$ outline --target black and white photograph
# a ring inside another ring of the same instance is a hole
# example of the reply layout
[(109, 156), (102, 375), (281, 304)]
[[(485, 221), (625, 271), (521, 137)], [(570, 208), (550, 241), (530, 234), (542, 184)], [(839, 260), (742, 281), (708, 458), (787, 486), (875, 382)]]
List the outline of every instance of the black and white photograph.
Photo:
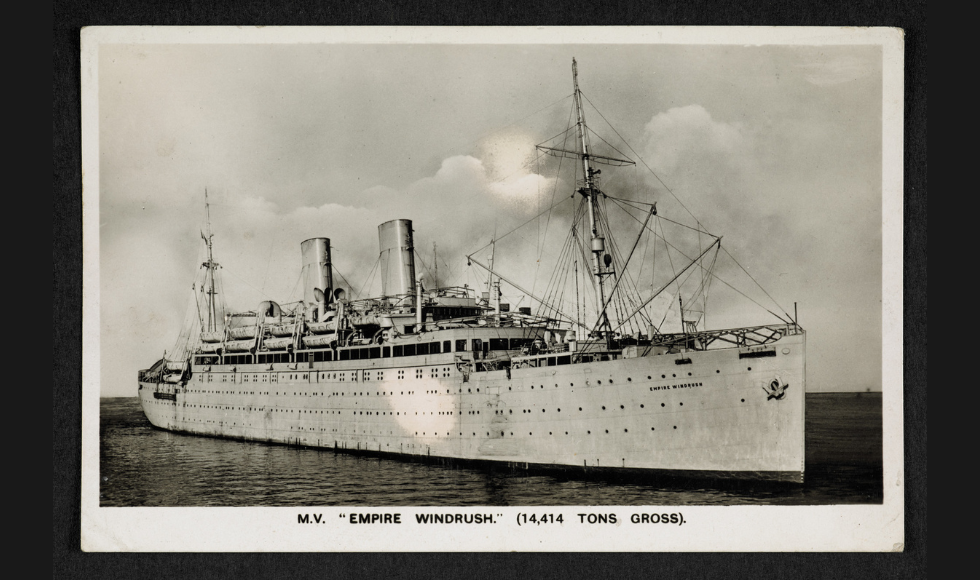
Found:
[(82, 31), (84, 285), (82, 543), (86, 551), (493, 551), (497, 550), (894, 551), (903, 547), (902, 350), (902, 34), (895, 29), (689, 28), (238, 28), (96, 27)]

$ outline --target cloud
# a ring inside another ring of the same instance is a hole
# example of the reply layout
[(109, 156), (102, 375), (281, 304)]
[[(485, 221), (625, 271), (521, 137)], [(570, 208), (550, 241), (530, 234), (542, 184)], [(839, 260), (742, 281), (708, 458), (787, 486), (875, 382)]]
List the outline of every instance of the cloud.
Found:
[[(399, 188), (375, 186), (349, 197), (328, 191), (323, 196), (335, 200), (316, 207), (304, 206), (287, 209), (259, 195), (234, 195), (223, 189), (209, 193), (215, 258), (220, 265), (227, 306), (234, 310), (252, 309), (262, 300), (272, 299), (284, 303), (301, 299), (299, 242), (312, 237), (330, 237), (337, 284), (349, 287), (351, 295), (370, 296), (380, 291), (380, 282), (372, 270), (378, 256), (377, 225), (395, 218), (413, 220), (419, 273), (431, 281), (431, 244), (437, 242), (441, 266), (440, 275), (446, 283), (466, 283), (465, 255), (529, 219), (540, 205), (539, 196), (550, 196), (555, 181), (526, 170), (510, 171), (511, 179), (495, 181), (493, 176), (514, 168), (520, 159), (497, 152), (491, 166), (472, 156), (446, 157), (436, 172)], [(110, 231), (104, 232), (101, 257), (104, 372), (111, 383), (126, 384), (136, 370), (152, 363), (152, 358), (173, 345), (190, 302), (190, 287), (204, 259), (199, 230), (203, 229), (203, 191), (194, 209), (159, 202), (140, 212), (124, 211), (105, 201), (103, 213), (113, 216)], [(511, 264), (535, 263), (535, 245), (525, 249), (519, 242)]]
[(867, 59), (852, 55), (841, 55), (834, 57), (825, 57), (820, 61), (798, 65), (804, 72), (805, 80), (818, 86), (832, 86), (856, 80), (871, 74), (873, 63)]
[(720, 167), (733, 171), (744, 170), (745, 155), (740, 154), (751, 146), (751, 140), (743, 127), (715, 120), (702, 105), (693, 104), (682, 107), (676, 107), (655, 115), (645, 126), (646, 141), (645, 148), (646, 158), (651, 160), (651, 167), (666, 178), (680, 178), (692, 167), (697, 167), (702, 174), (709, 169), (715, 171)]

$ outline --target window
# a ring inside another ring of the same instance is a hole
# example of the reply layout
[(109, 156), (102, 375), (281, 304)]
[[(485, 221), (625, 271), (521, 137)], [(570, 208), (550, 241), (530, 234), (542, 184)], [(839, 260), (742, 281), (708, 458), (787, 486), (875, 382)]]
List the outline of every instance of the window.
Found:
[(343, 361), (346, 360), (350, 360), (350, 351), (345, 349), (346, 350), (343, 350), (339, 351), (339, 360)]
[(429, 344), (429, 354), (439, 354), (440, 352), (440, 343), (438, 342), (432, 342), (430, 343)]
[(404, 356), (404, 348), (402, 345), (398, 345), (393, 347), (393, 356), (396, 357), (400, 357)]
[(508, 350), (509, 346), (509, 341), (505, 338), (491, 338), (489, 341), (489, 350), (497, 351), (498, 350)]
[(385, 347), (382, 347), (382, 357), (387, 358), (391, 356), (391, 347), (387, 346), (383, 346)]
[(371, 347), (369, 350), (369, 355), (371, 359), (373, 359), (380, 358), (381, 354), (380, 351), (380, 347)]
[(447, 352), (445, 353), (451, 352), (451, 341), (447, 340), (442, 342), (442, 352)]
[(455, 341), (455, 352), (464, 352), (468, 349), (466, 345), (467, 341), (466, 339), (459, 339)]
[(404, 347), (404, 356), (415, 356), (417, 349), (417, 344), (405, 344)]
[(423, 343), (415, 345), (417, 355), (424, 355), (429, 354), (429, 343)]

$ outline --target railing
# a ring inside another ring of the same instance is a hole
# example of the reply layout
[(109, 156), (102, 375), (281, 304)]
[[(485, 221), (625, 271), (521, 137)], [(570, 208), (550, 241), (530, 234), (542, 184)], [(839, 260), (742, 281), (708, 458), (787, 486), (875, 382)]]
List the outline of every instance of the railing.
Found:
[(707, 350), (713, 343), (720, 342), (739, 347), (750, 346), (758, 346), (774, 342), (785, 336), (801, 334), (804, 330), (796, 324), (781, 324), (779, 325), (766, 325), (751, 327), (661, 335), (653, 337), (649, 346), (682, 346), (699, 350)]

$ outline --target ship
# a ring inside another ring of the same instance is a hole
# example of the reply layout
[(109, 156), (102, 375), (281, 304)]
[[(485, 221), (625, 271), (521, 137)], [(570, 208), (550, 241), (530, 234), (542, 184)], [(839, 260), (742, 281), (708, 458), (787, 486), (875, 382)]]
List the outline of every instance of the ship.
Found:
[[(466, 256), (467, 263), (487, 273), (486, 290), (466, 286), (426, 287), (418, 271), (412, 219), (396, 219), (378, 225), (380, 297), (354, 299), (335, 279), (328, 236), (300, 241), (302, 299), (292, 304), (263, 301), (254, 310), (231, 311), (223, 304), (206, 191), (206, 257), (194, 286), (196, 315), (182, 331), (176, 347), (138, 375), (138, 397), (148, 421), (157, 428), (186, 434), (299, 446), (401, 459), (575, 473), (665, 476), (803, 483), (806, 335), (793, 313), (753, 326), (709, 330), (693, 306), (714, 274), (708, 268), (722, 241), (697, 225), (693, 229), (711, 242), (647, 296), (619, 297), (631, 283), (627, 273), (634, 251), (623, 259), (603, 205), (613, 198), (600, 188), (598, 164), (624, 166), (636, 161), (593, 151), (584, 114), (576, 64), (573, 59), (573, 106), (568, 129), (575, 145), (538, 145), (538, 153), (575, 161), (576, 228), (567, 239), (575, 270), (575, 312), (564, 302), (534, 295), (475, 252)], [(677, 295), (681, 327), (668, 332), (647, 312), (656, 297), (697, 269), (702, 282), (694, 296)], [(503, 285), (533, 299), (537, 307), (512, 308), (501, 299)], [(659, 216), (656, 201), (631, 204), (643, 210), (643, 232)], [(591, 295), (595, 311), (584, 315), (580, 291)]]

